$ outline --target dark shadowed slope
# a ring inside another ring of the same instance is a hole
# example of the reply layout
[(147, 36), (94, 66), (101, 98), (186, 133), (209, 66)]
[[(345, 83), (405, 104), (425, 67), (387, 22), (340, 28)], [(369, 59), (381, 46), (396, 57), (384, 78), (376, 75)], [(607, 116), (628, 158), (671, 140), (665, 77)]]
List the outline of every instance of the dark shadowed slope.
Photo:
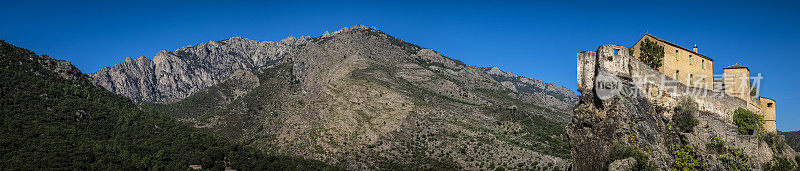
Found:
[(0, 169), (26, 169), (129, 170), (160, 169), (169, 170), (186, 170), (189, 164), (200, 164), (205, 168), (220, 170), (227, 166), (237, 169), (249, 170), (290, 169), (320, 169), (328, 166), (321, 162), (287, 157), (273, 157), (248, 147), (244, 147), (182, 124), (169, 116), (152, 112), (144, 112), (123, 96), (115, 94), (93, 84), (87, 75), (81, 73), (68, 62), (54, 60), (45, 56), (39, 56), (32, 52), (0, 41), (0, 115)]
[(792, 131), (788, 132), (780, 132), (780, 135), (783, 135), (785, 138), (786, 142), (790, 147), (796, 151), (800, 151), (800, 131)]

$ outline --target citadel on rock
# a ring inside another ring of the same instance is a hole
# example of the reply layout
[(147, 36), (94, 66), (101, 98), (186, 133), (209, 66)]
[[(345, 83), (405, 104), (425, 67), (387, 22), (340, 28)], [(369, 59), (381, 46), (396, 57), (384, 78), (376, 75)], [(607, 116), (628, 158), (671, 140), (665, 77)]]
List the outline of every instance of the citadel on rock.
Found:
[[(736, 97), (746, 102), (747, 109), (760, 114), (764, 116), (764, 130), (768, 132), (776, 132), (776, 119), (775, 100), (758, 95), (759, 91), (761, 75), (751, 76), (750, 71), (747, 67), (739, 64), (734, 64), (724, 68), (724, 73), (719, 75), (713, 75), (713, 59), (699, 53), (697, 45), (691, 50), (659, 38), (650, 34), (645, 34), (633, 47), (629, 48), (631, 54), (638, 59), (640, 59), (640, 48), (645, 40), (652, 41), (663, 47), (664, 51), (664, 55), (661, 62), (662, 66), (656, 69), (668, 77), (688, 86), (707, 89), (716, 92), (724, 92), (724, 94)], [(709, 106), (702, 105), (698, 108), (703, 110)]]

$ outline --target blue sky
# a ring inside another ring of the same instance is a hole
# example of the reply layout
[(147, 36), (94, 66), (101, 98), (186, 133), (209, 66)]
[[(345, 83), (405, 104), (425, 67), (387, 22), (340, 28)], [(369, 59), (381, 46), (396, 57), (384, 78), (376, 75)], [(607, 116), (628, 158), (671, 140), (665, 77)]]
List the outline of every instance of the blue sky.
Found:
[(143, 55), (151, 58), (160, 50), (174, 50), (184, 46), (237, 36), (258, 40), (276, 41), (289, 36), (319, 36), (324, 32), (361, 24), (375, 27), (403, 40), (438, 51), (447, 56), (478, 66), (497, 66), (506, 71), (562, 85), (574, 90), (576, 86), (575, 75), (576, 52), (592, 50), (603, 44), (614, 44), (630, 46), (646, 32), (685, 47), (697, 44), (701, 53), (714, 59), (715, 73), (722, 73), (721, 68), (736, 63), (748, 66), (753, 73), (763, 73), (762, 95), (775, 99), (778, 110), (778, 130), (800, 130), (800, 94), (797, 90), (800, 58), (800, 1), (711, 1), (703, 2), (681, 1), (623, 1), (585, 2), (579, 1), (539, 2), (441, 1), (310, 1), (306, 2), (284, 1), (239, 1), (235, 2), (205, 1), (165, 2), (140, 0), (125, 2), (87, 1), (80, 2), (62, 1), (3, 1), (0, 10), (0, 38), (12, 43), (58, 59), (68, 60), (84, 72), (90, 73), (122, 61), (126, 56), (137, 57)]

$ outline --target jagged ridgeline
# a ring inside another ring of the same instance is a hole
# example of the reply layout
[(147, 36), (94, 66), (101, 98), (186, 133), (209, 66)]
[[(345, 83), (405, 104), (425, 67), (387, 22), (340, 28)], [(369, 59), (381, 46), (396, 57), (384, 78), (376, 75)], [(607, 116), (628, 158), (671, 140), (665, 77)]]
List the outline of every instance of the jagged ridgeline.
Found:
[(238, 37), (181, 48), (173, 52), (161, 51), (151, 60), (145, 57), (127, 60), (112, 67), (105, 68), (92, 75), (97, 84), (140, 103), (144, 107), (169, 114), (181, 121), (224, 137), (229, 140), (257, 148), (272, 154), (299, 156), (344, 166), (349, 169), (395, 168), (508, 169), (568, 169), (570, 155), (564, 128), (571, 117), (571, 110), (577, 98), (573, 92), (560, 86), (504, 72), (496, 68), (479, 68), (441, 55), (435, 51), (402, 41), (373, 28), (354, 26), (313, 38), (307, 37), (289, 38), (276, 42), (251, 40)]
[(144, 112), (124, 97), (113, 93), (93, 84), (88, 77), (66, 61), (58, 61), (12, 45), (0, 40), (0, 112), (0, 168), (16, 170), (20, 169), (95, 170), (185, 170), (189, 164), (199, 164), (206, 168), (221, 170), (227, 167), (245, 170), (322, 169), (330, 167), (322, 162), (293, 157), (270, 156), (261, 151), (234, 143), (179, 122), (168, 115), (152, 112)]

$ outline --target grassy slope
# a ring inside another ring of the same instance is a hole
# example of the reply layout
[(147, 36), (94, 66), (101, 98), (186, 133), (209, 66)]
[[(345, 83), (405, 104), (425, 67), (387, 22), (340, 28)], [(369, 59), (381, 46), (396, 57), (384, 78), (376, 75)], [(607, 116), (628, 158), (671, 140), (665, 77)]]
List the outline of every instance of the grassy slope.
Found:
[(152, 112), (144, 112), (122, 96), (114, 94), (94, 85), (75, 69), (66, 72), (80, 79), (65, 79), (41, 65), (39, 61), (54, 63), (50, 58), (38, 56), (30, 51), (16, 47), (2, 41), (0, 47), (0, 110), (0, 168), (11, 169), (87, 169), (95, 170), (122, 169), (163, 169), (174, 170), (185, 169), (188, 164), (201, 164), (206, 168), (223, 169), (227, 165), (237, 169), (252, 170), (279, 169), (321, 169), (329, 166), (321, 162), (294, 158), (269, 156), (257, 150), (228, 142), (223, 139), (187, 126), (166, 115)]

